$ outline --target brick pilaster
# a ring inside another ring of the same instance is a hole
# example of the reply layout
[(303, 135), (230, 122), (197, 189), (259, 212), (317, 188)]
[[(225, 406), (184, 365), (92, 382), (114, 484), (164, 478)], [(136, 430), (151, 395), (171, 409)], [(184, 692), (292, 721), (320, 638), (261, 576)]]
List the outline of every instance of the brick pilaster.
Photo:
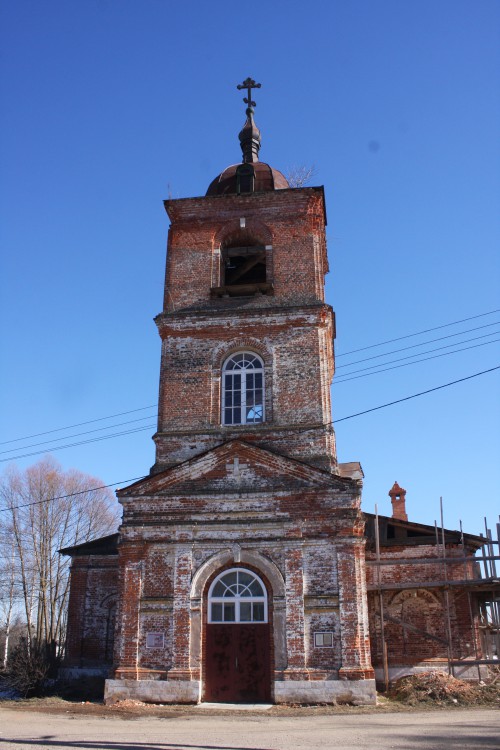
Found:
[(341, 541), (337, 546), (341, 635), (341, 650), (342, 666), (338, 673), (340, 677), (346, 679), (366, 679), (375, 677), (371, 662), (369, 640), (369, 628), (367, 604), (365, 562), (364, 552), (365, 542), (364, 538), (355, 537)]

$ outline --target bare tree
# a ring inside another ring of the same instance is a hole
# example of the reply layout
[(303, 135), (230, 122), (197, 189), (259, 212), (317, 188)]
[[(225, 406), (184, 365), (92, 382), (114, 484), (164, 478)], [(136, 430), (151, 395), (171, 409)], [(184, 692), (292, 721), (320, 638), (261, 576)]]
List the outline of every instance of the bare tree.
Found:
[(317, 170), (314, 164), (312, 165), (291, 165), (285, 172), (285, 176), (291, 188), (305, 187), (316, 175)]
[(26, 625), (26, 640), (29, 650), (35, 643), (48, 645), (55, 655), (64, 645), (66, 608), (69, 591), (69, 559), (58, 554), (59, 549), (86, 541), (115, 531), (119, 522), (118, 506), (111, 491), (100, 487), (103, 482), (74, 470), (64, 471), (50, 456), (22, 472), (14, 468), (8, 470), (0, 484), (0, 544), (4, 567), (10, 554), (11, 565), (9, 569), (12, 583), (0, 587), (0, 597), (10, 622), (17, 606), (22, 611)]
[(16, 585), (16, 567), (15, 544), (14, 539), (12, 534), (5, 533), (0, 526), (0, 532), (2, 535), (0, 538), (0, 550), (3, 554), (0, 563), (0, 627), (3, 631), (3, 654), (0, 658), (4, 671), (7, 666), (11, 630), (14, 618), (14, 609), (17, 596)]

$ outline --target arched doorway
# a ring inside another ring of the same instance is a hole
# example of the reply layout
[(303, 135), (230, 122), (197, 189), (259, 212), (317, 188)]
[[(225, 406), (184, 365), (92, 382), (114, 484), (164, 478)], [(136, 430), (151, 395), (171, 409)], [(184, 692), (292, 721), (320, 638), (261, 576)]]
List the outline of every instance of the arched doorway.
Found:
[(205, 677), (204, 700), (216, 702), (265, 702), (270, 700), (270, 632), (267, 591), (263, 582), (253, 571), (243, 568), (233, 568), (224, 571), (215, 578), (208, 591), (207, 614), (205, 629)]

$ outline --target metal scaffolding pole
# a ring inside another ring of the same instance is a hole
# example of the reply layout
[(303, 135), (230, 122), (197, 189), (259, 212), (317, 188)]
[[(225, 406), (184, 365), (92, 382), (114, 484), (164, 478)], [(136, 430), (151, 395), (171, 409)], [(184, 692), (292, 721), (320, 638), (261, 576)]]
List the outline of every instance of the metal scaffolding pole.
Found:
[[(470, 590), (468, 587), (467, 592), (468, 607), (473, 648), (476, 662), (479, 658), (479, 652), (477, 643), (476, 630), (473, 612), (472, 599)], [(465, 546), (462, 523), (461, 518), (460, 520), (461, 543), (464, 562), (464, 575), (466, 580), (469, 581), (468, 569)], [(481, 669), (479, 664), (477, 664), (477, 668), (478, 680), (481, 681)]]
[(387, 692), (389, 687), (389, 678), (388, 659), (387, 646), (385, 638), (384, 609), (383, 595), (381, 585), (380, 549), (379, 527), (378, 508), (375, 504), (375, 536), (376, 548), (377, 570), (377, 577), (379, 600), (380, 619), (381, 627), (382, 655), (385, 692)]

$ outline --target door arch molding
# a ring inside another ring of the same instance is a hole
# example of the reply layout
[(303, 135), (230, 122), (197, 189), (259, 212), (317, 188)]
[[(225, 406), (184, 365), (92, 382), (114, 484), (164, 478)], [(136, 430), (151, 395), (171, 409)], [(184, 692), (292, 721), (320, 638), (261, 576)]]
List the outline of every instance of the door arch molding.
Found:
[(214, 574), (223, 568), (231, 564), (242, 565), (249, 565), (262, 574), (263, 578), (267, 580), (271, 588), (272, 600), (272, 635), (274, 643), (274, 666), (276, 670), (285, 670), (287, 665), (286, 640), (285, 582), (281, 572), (274, 562), (267, 557), (256, 551), (243, 549), (226, 549), (212, 556), (202, 564), (193, 576), (190, 593), (191, 623), (190, 656), (190, 665), (193, 670), (201, 670), (202, 611), (203, 612), (202, 600), (207, 584)]
[(240, 549), (236, 560), (233, 550), (226, 550), (216, 554), (211, 557), (202, 564), (193, 577), (191, 588), (191, 599), (201, 599), (207, 582), (212, 575), (222, 568), (231, 563), (234, 563), (243, 565), (247, 564), (254, 567), (262, 572), (269, 582), (272, 588), (273, 600), (277, 598), (285, 598), (285, 582), (280, 570), (271, 560), (260, 553), (250, 550)]

